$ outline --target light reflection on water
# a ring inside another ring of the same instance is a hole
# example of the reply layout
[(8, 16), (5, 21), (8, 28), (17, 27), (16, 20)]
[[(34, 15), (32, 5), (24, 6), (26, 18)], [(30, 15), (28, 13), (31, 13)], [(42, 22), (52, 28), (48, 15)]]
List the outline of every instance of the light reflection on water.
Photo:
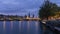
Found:
[(27, 21), (27, 34), (29, 34), (30, 27), (30, 23), (29, 22), (31, 21)]
[(6, 24), (5, 22), (7, 21), (3, 21), (3, 34), (7, 33), (6, 32), (6, 28), (5, 30)]
[(21, 34), (21, 28), (22, 30), (21, 26), (21, 22), (23, 21), (19, 21), (19, 31)]
[[(36, 34), (38, 34), (39, 24), (38, 20), (36, 23), (35, 21), (36, 30)], [(38, 22), (38, 23), (37, 24), (37, 22)]]
[(5, 25), (6, 27), (5, 22), (7, 21), (3, 21), (3, 27), (5, 31)]
[(39, 31), (40, 30), (42, 30), (38, 27), (40, 26), (38, 21), (0, 21), (0, 25), (1, 23), (0, 27), (0, 31), (1, 33), (0, 34), (40, 34)]
[(13, 28), (13, 21), (9, 21), (11, 22), (11, 31)]
[(11, 34), (14, 32), (12, 32), (13, 28), (13, 21), (10, 21), (11, 26), (10, 24), (10, 30)]

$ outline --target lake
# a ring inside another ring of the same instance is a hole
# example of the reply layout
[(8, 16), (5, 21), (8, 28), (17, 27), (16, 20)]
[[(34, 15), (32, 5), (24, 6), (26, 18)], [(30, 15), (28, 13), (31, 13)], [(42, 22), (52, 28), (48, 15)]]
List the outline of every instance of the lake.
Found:
[[(41, 25), (43, 24), (37, 21), (0, 21), (0, 34), (43, 34), (43, 27), (42, 29), (43, 26)], [(52, 31), (51, 31), (47, 29), (46, 30), (44, 34), (46, 33), (47, 34), (53, 34)]]
[(42, 34), (42, 27), (40, 22), (36, 21), (0, 21), (0, 34)]

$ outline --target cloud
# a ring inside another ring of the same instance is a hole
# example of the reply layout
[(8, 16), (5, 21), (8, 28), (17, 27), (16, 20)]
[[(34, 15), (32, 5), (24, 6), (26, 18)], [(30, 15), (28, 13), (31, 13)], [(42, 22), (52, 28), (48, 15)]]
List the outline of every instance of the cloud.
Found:
[(37, 13), (38, 9), (42, 3), (43, 0), (0, 0), (0, 13), (7, 14), (16, 14), (17, 13), (19, 15), (23, 14), (24, 15), (30, 13), (28, 12), (33, 13), (31, 12), (36, 13)]
[[(31, 15), (34, 14), (37, 16), (38, 15), (39, 7), (43, 4), (44, 0), (0, 0), (0, 12), (1, 14), (5, 14), (16, 15), (16, 14), (19, 15), (25, 15), (26, 14), (27, 15), (30, 11)], [(60, 1), (60, 0), (49, 0), (54, 3), (55, 3), (60, 6), (60, 3), (59, 5)]]

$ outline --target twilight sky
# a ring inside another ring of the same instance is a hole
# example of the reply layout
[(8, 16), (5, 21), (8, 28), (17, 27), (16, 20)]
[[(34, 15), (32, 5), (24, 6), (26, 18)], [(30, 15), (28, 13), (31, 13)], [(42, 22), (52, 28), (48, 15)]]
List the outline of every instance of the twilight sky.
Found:
[[(6, 14), (13, 15), (22, 15), (22, 16), (26, 14), (27, 15), (30, 11), (31, 16), (32, 14), (36, 14), (34, 15), (37, 16), (39, 9), (39, 7), (43, 4), (44, 0), (0, 0), (0, 14), (4, 14), (8, 15)], [(52, 2), (58, 4), (56, 5), (60, 5), (60, 0), (49, 0)]]

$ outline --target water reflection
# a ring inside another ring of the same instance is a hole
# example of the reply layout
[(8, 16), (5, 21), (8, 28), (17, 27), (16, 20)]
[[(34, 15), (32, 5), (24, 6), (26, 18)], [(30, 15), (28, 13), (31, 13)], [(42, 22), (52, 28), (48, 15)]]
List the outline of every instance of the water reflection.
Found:
[(39, 22), (37, 22), (39, 21), (35, 22), (36, 30), (36, 34), (38, 34)]
[(27, 34), (29, 34), (30, 26), (30, 21), (27, 21)]
[(11, 34), (14, 32), (12, 32), (13, 28), (13, 21), (10, 21), (11, 25), (10, 26), (10, 30)]
[(19, 34), (19, 21), (13, 21), (13, 34)]
[(11, 34), (11, 30), (10, 32), (11, 28), (11, 22), (9, 21), (5, 21), (5, 33), (7, 34)]
[(11, 22), (11, 31), (13, 28), (13, 21), (9, 21)]
[(40, 22), (36, 21), (0, 21), (0, 31), (1, 33), (0, 34), (40, 34), (38, 30), (39, 30), (39, 24), (38, 23)]
[(0, 21), (0, 34), (3, 34), (3, 21)]
[(19, 21), (19, 33), (21, 33), (21, 28), (22, 30), (21, 26), (21, 22), (23, 21)]
[(5, 30), (6, 25), (6, 23), (5, 25), (6, 21), (3, 21), (3, 34), (7, 33), (6, 32), (6, 28)]
[(5, 26), (6, 21), (3, 21), (3, 27), (5, 32), (5, 28), (6, 24)]

